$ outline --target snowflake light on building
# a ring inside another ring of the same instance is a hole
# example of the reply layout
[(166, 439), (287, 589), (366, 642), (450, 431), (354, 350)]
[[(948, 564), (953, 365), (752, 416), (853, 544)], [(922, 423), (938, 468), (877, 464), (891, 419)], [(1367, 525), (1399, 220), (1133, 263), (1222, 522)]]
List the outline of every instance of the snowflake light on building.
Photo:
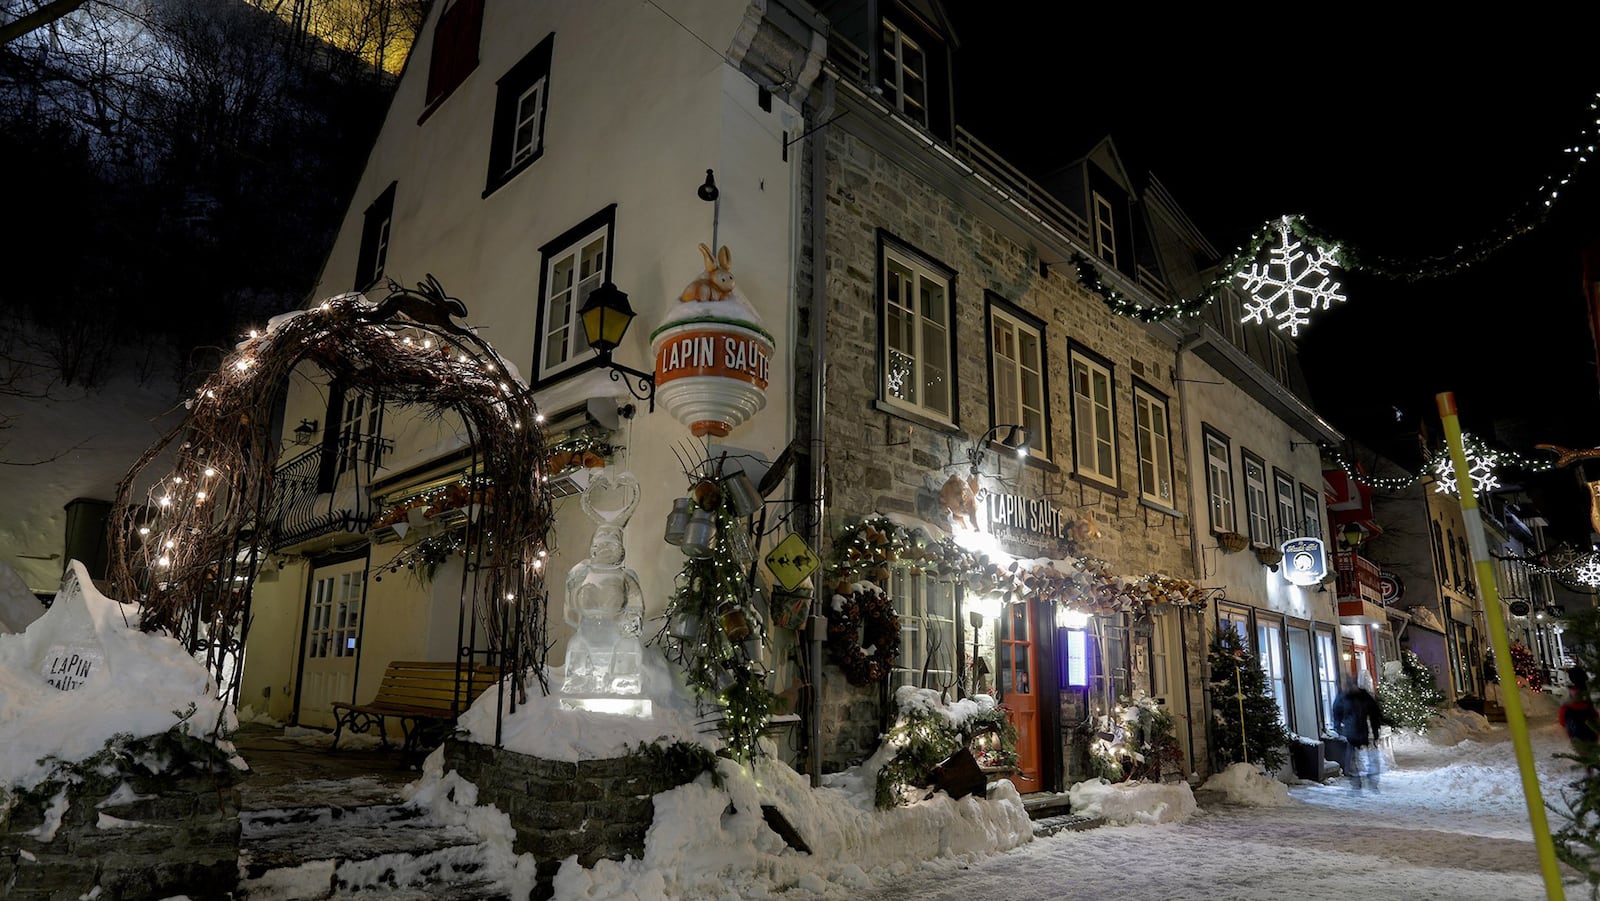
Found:
[(1339, 265), (1337, 247), (1325, 248), (1314, 245), (1305, 249), (1305, 240), (1294, 240), (1290, 217), (1284, 216), (1276, 223), (1282, 242), (1270, 250), (1266, 263), (1252, 262), (1247, 270), (1241, 270), (1234, 275), (1247, 295), (1242, 322), (1264, 323), (1267, 318), (1275, 319), (1278, 329), (1287, 329), (1292, 336), (1297, 336), (1299, 328), (1309, 322), (1309, 314), (1319, 309), (1328, 310), (1334, 301), (1342, 302), (1347, 299), (1340, 291), (1340, 283), (1333, 280), (1331, 268)]
[[(1500, 459), (1500, 454), (1469, 438), (1464, 438), (1463, 442), (1470, 475), (1473, 481), (1474, 495), (1480, 497), (1500, 487), (1495, 468)], [(1438, 478), (1435, 485), (1436, 493), (1459, 494), (1453, 461), (1447, 452), (1442, 452), (1434, 458), (1433, 469)]]
[(1600, 587), (1600, 556), (1592, 553), (1575, 565), (1573, 571), (1573, 578), (1577, 581), (1592, 587)]

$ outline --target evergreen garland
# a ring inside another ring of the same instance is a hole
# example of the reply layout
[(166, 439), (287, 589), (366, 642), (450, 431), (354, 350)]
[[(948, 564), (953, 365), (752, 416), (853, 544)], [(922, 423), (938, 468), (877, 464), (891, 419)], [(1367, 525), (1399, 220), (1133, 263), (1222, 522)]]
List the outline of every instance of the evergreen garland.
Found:
[[(651, 642), (664, 645), (668, 657), (684, 669), (688, 685), (699, 702), (721, 708), (721, 730), (730, 754), (738, 761), (748, 761), (761, 753), (758, 740), (774, 712), (778, 700), (767, 685), (767, 673), (759, 663), (759, 646), (764, 640), (764, 628), (752, 602), (752, 589), (747, 570), (752, 561), (746, 519), (735, 512), (730, 498), (714, 486), (696, 491), (697, 504), (715, 514), (716, 533), (708, 555), (687, 557), (666, 610), (667, 624)], [(673, 622), (695, 622), (694, 636), (672, 634)]]
[(1415, 653), (1408, 650), (1401, 654), (1400, 671), (1396, 678), (1382, 678), (1378, 687), (1378, 697), (1384, 714), (1396, 728), (1418, 733), (1426, 731), (1435, 719), (1441, 716), (1447, 698), (1438, 688), (1436, 675)]
[(1284, 749), (1291, 738), (1281, 721), (1277, 703), (1267, 692), (1266, 680), (1258, 660), (1245, 648), (1239, 635), (1231, 629), (1218, 630), (1210, 651), (1213, 734), (1213, 746), (1223, 767), (1243, 760), (1269, 771), (1275, 770), (1284, 763)]
[(887, 738), (888, 743), (899, 746), (895, 756), (879, 770), (875, 785), (875, 805), (882, 810), (915, 799), (908, 788), (930, 785), (933, 769), (969, 743), (980, 767), (1014, 767), (1018, 760), (1017, 747), (1018, 733), (1001, 706), (988, 706), (968, 715), (957, 725), (948, 707), (909, 706), (902, 703), (899, 715)]
[(1091, 771), (1110, 782), (1131, 781), (1161, 782), (1164, 769), (1182, 767), (1183, 754), (1178, 742), (1172, 715), (1152, 698), (1140, 691), (1134, 698), (1123, 698), (1117, 716), (1117, 726), (1111, 739), (1098, 738), (1090, 746)]

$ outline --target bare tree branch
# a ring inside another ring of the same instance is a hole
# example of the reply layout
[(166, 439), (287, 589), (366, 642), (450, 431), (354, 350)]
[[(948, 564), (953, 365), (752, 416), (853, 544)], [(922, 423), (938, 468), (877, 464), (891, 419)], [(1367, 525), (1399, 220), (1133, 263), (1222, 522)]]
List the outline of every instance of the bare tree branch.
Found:
[(39, 9), (0, 26), (0, 45), (7, 44), (16, 39), (45, 26), (71, 13), (84, 4), (88, 0), (53, 0)]

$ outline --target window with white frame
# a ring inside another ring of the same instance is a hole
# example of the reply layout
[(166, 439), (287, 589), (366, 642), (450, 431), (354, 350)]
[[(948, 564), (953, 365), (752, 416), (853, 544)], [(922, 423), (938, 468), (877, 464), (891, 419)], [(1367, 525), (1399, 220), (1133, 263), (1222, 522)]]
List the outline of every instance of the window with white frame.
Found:
[(1268, 689), (1278, 707), (1281, 722), (1286, 725), (1290, 724), (1282, 627), (1281, 623), (1260, 623), (1258, 627), (1258, 647), (1259, 659)]
[(883, 19), (881, 32), (880, 81), (885, 101), (913, 121), (924, 126), (928, 126), (928, 60), (923, 46), (907, 34), (903, 28), (887, 19)]
[(950, 304), (952, 276), (907, 252), (884, 245), (881, 318), (884, 345), (882, 395), (884, 402), (945, 420), (953, 419), (951, 310)]
[(1117, 482), (1112, 370), (1107, 363), (1077, 348), (1071, 350), (1072, 387), (1072, 412), (1075, 442), (1074, 460), (1077, 473), (1114, 486)]
[(497, 97), (491, 136), (486, 196), (542, 156), (549, 98), (549, 84), (554, 34), (547, 36), (507, 72), (497, 83)]
[(1139, 461), (1140, 495), (1142, 499), (1166, 508), (1173, 508), (1175, 501), (1173, 493), (1171, 443), (1167, 403), (1165, 398), (1155, 392), (1136, 384), (1134, 390), (1134, 400)]
[(1265, 465), (1261, 459), (1246, 451), (1242, 451), (1248, 533), (1252, 545), (1261, 546), (1271, 544), (1272, 534)]
[(369, 474), (380, 461), (383, 444), (381, 435), (383, 405), (375, 393), (362, 390), (348, 390), (344, 395), (344, 403), (340, 423), (339, 451), (336, 476), (355, 469), (358, 464), (365, 464)]
[(1210, 525), (1213, 532), (1231, 532), (1234, 527), (1234, 499), (1229, 446), (1226, 438), (1208, 428), (1205, 432), (1205, 446)]
[(1218, 295), (1216, 303), (1212, 304), (1213, 312), (1213, 321), (1218, 330), (1228, 342), (1242, 350), (1246, 349), (1247, 341), (1240, 299), (1232, 290), (1224, 289)]
[[(954, 617), (954, 584), (923, 573), (914, 573), (905, 569), (897, 569), (892, 574), (888, 588), (900, 620), (902, 644), (892, 675), (893, 686), (941, 687), (955, 682), (956, 643), (960, 640)], [(928, 686), (921, 685), (925, 665), (927, 669)]]
[(1011, 423), (1023, 425), (1027, 431), (1030, 454), (1040, 457), (1049, 457), (1049, 431), (1046, 425), (1043, 328), (1036, 320), (1006, 311), (991, 300), (989, 304), (992, 419), (995, 424)]
[(1323, 533), (1321, 509), (1318, 500), (1318, 493), (1306, 486), (1301, 484), (1300, 489), (1301, 523), (1303, 535), (1313, 537), (1321, 537)]
[(1321, 706), (1324, 728), (1331, 728), (1333, 723), (1332, 706), (1340, 691), (1340, 669), (1337, 645), (1334, 636), (1330, 633), (1318, 631), (1316, 635), (1317, 659), (1317, 678), (1319, 689), (1319, 701)]
[(1115, 268), (1117, 264), (1114, 209), (1110, 201), (1098, 192), (1092, 192), (1094, 223), (1094, 236), (1097, 255)]
[(610, 276), (614, 207), (609, 207), (541, 248), (543, 267), (538, 327), (540, 336), (536, 370), (539, 381), (549, 381), (593, 358), (578, 312), (589, 295)]
[(364, 572), (356, 571), (319, 579), (315, 582), (307, 630), (307, 656), (311, 658), (355, 657), (360, 630)]
[(1275, 331), (1269, 334), (1268, 343), (1270, 373), (1281, 384), (1288, 384), (1288, 355), (1287, 340), (1280, 334)]
[(1296, 484), (1291, 476), (1281, 471), (1274, 470), (1274, 494), (1277, 510), (1278, 531), (1275, 537), (1277, 545), (1294, 536), (1300, 517), (1297, 503)]

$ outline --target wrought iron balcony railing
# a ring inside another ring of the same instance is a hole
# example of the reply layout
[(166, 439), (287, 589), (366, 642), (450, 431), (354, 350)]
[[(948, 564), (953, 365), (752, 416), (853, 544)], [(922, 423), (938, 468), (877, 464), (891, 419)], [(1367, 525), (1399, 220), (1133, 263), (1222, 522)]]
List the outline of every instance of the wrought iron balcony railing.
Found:
[(366, 489), (383, 455), (392, 449), (392, 442), (375, 436), (356, 435), (342, 440), (330, 450), (328, 446), (316, 446), (286, 462), (275, 471), (273, 499), (267, 533), (269, 548), (276, 550), (334, 532), (361, 533), (368, 529), (373, 515), (372, 502)]

